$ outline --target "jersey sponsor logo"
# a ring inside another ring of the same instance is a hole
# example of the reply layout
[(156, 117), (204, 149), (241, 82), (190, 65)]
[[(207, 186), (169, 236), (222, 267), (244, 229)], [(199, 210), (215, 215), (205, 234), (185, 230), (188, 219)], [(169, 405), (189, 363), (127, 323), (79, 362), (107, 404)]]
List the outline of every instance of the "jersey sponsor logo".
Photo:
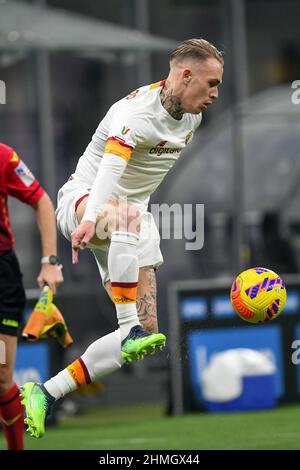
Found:
[(34, 176), (29, 169), (22, 160), (14, 170), (14, 171), (26, 187), (29, 187), (35, 181), (35, 177)]
[(130, 130), (130, 128), (124, 125), (122, 129), (121, 134), (125, 136)]
[(157, 146), (151, 148), (149, 152), (151, 155), (156, 154), (159, 156), (163, 154), (169, 154), (180, 153), (182, 149), (174, 147), (174, 148), (169, 147), (165, 147), (165, 146), (168, 141), (161, 140), (157, 145)]

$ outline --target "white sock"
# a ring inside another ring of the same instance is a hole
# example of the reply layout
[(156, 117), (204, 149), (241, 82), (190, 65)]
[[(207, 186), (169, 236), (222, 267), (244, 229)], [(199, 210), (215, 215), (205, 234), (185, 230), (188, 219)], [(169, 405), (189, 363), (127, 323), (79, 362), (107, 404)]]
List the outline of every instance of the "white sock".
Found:
[(75, 382), (67, 369), (64, 369), (55, 376), (44, 383), (44, 386), (49, 393), (57, 400), (78, 388), (77, 384)]
[(136, 291), (138, 280), (139, 271), (137, 253), (137, 245), (139, 237), (133, 233), (123, 232), (113, 232), (108, 256), (108, 269), (112, 287), (119, 326), (122, 340), (126, 337), (133, 326), (140, 324), (137, 313), (136, 300)]
[[(82, 365), (86, 368), (91, 382), (98, 378), (109, 374), (120, 369), (124, 362), (121, 356), (121, 343), (120, 330), (117, 330), (97, 340), (91, 344), (80, 358), (48, 381), (44, 383), (46, 390), (57, 400), (62, 397), (78, 388), (82, 384), (88, 382), (82, 382)], [(76, 371), (76, 367), (80, 367), (80, 372), (79, 376)]]
[(121, 340), (120, 331), (119, 329), (97, 340), (90, 345), (81, 357), (85, 364), (89, 372), (90, 377), (92, 381), (96, 378), (99, 378), (110, 374), (116, 370), (120, 369), (124, 363), (124, 361), (121, 356)]

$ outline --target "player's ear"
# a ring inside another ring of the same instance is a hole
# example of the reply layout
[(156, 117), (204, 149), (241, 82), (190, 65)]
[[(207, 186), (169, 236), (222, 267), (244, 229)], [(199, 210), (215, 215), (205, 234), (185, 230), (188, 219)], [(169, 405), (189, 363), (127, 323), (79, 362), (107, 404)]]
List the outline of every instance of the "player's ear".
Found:
[(183, 81), (186, 86), (188, 85), (192, 77), (192, 73), (190, 68), (185, 68), (182, 72)]

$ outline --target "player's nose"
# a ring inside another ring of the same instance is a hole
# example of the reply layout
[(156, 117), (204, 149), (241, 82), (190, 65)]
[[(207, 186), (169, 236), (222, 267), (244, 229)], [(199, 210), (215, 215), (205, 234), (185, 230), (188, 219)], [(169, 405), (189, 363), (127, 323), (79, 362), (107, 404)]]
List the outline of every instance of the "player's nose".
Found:
[(218, 88), (216, 87), (215, 87), (211, 90), (210, 97), (210, 98), (214, 100), (218, 98), (219, 94)]

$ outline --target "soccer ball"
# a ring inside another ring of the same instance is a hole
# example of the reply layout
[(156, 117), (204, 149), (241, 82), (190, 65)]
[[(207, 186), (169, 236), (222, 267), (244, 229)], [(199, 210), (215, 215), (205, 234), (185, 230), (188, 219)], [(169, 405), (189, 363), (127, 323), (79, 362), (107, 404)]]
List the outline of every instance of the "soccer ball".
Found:
[(275, 319), (281, 312), (285, 304), (287, 295), (284, 283), (280, 277), (274, 272), (268, 269), (259, 267), (255, 267), (247, 270), (238, 275), (232, 285), (230, 295), (232, 305), (237, 314), (244, 320), (253, 323), (263, 323)]

